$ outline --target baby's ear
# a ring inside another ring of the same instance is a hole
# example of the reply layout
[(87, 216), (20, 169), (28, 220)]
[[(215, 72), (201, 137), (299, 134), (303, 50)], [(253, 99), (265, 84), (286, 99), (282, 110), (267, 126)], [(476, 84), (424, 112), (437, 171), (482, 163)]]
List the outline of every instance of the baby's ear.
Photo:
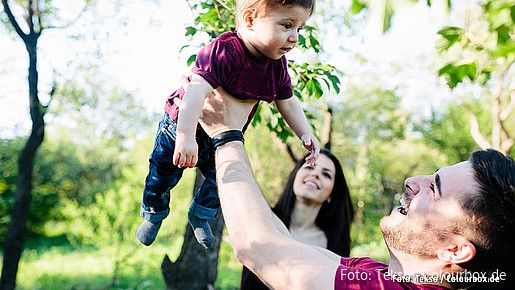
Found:
[(256, 15), (255, 11), (256, 12), (254, 8), (248, 8), (244, 10), (242, 14), (243, 22), (244, 27), (245, 27), (250, 30), (252, 30), (254, 23), (254, 22)]

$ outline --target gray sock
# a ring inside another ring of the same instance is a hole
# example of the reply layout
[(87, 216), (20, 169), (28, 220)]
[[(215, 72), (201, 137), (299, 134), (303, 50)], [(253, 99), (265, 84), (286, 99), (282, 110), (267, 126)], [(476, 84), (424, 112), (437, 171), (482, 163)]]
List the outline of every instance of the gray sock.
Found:
[(157, 223), (153, 223), (146, 220), (143, 220), (143, 221), (139, 227), (136, 234), (137, 239), (143, 244), (147, 246), (151, 245), (155, 239), (157, 235), (161, 225), (161, 222)]
[(188, 215), (188, 219), (189, 223), (193, 230), (195, 236), (198, 242), (199, 243), (207, 249), (207, 248), (211, 247), (214, 241), (214, 235), (213, 237), (212, 231), (209, 224), (207, 220), (201, 219), (189, 214)]

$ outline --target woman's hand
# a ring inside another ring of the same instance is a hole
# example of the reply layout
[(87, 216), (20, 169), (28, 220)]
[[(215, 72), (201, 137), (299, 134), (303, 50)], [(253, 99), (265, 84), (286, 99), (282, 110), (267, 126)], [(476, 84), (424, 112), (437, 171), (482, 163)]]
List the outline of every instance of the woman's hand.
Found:
[(207, 134), (211, 137), (223, 132), (230, 130), (241, 130), (248, 120), (249, 115), (257, 101), (258, 100), (239, 100), (234, 98), (225, 91), (222, 87), (218, 87), (206, 98), (199, 122)]

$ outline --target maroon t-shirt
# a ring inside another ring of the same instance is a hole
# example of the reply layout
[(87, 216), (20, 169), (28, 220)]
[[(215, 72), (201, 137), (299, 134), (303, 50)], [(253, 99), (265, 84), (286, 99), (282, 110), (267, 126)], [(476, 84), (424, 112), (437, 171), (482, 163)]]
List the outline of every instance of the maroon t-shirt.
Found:
[[(201, 49), (196, 58), (195, 66), (192, 70), (192, 72), (201, 76), (214, 88), (221, 86), (230, 94), (234, 97), (240, 99), (253, 99), (262, 100), (270, 103), (277, 99), (281, 100), (290, 98), (293, 94), (292, 91), (291, 80), (287, 71), (287, 61), (284, 56), (277, 60), (273, 60), (265, 57), (256, 57), (252, 56), (245, 46), (243, 41), (239, 35), (235, 32), (225, 32), (219, 36), (213, 41)], [(173, 120), (177, 120), (179, 108), (174, 104), (173, 99), (178, 98), (182, 99), (184, 95), (184, 88), (181, 87), (170, 95), (167, 100), (165, 107), (166, 111)], [(249, 117), (249, 120), (254, 116), (255, 109)]]
[(416, 290), (429, 289), (433, 290), (448, 289), (443, 287), (429, 284), (417, 284), (410, 282), (402, 282), (403, 277), (393, 277), (388, 274), (388, 269), (387, 265), (373, 260), (369, 258), (347, 258), (341, 257), (341, 264), (338, 268), (335, 275), (335, 281), (334, 290), (352, 289), (385, 290), (418, 289)]

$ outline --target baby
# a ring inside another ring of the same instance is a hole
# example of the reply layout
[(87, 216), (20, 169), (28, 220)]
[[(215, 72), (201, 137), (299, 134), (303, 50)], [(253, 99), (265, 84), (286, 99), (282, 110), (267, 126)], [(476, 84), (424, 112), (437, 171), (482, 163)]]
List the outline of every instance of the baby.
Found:
[[(255, 99), (259, 101), (274, 102), (279, 112), (310, 153), (306, 160), (309, 164), (315, 164), (319, 154), (319, 144), (312, 132), (298, 99), (293, 96), (291, 80), (287, 71), (287, 62), (285, 55), (297, 45), (299, 32), (313, 12), (316, 0), (236, 0), (237, 9), (236, 18), (237, 32), (225, 32), (200, 50), (186, 88), (182, 87), (169, 96), (166, 103), (164, 118), (160, 121), (153, 151), (150, 158), (149, 172), (146, 178), (141, 211), (144, 220), (138, 229), (136, 236), (141, 243), (149, 245), (154, 241), (163, 220), (169, 213), (170, 190), (178, 183), (185, 167), (198, 167), (205, 179), (190, 205), (188, 213), (188, 220), (198, 242), (206, 248), (213, 244), (214, 238), (208, 221), (216, 219), (220, 206), (217, 194), (214, 154), (210, 139), (198, 124), (204, 101), (214, 89), (220, 86), (232, 96), (239, 99)], [(250, 115), (245, 129), (257, 110), (257, 103)]]

